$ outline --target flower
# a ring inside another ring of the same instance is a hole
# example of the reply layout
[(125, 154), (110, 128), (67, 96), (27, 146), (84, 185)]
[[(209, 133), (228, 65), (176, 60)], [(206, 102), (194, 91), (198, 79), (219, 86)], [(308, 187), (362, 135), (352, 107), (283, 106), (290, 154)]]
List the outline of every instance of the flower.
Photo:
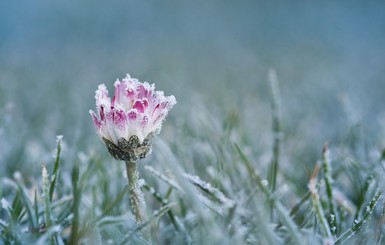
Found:
[(162, 123), (171, 108), (176, 104), (176, 100), (174, 96), (164, 96), (163, 91), (155, 91), (155, 85), (146, 82), (142, 83), (137, 78), (132, 78), (128, 75), (121, 81), (117, 80), (114, 85), (115, 89), (114, 98), (110, 99), (107, 88), (104, 84), (99, 85), (95, 95), (97, 112), (99, 119), (94, 111), (90, 110), (90, 113), (99, 136), (102, 139), (111, 155), (117, 159), (127, 161), (134, 161), (146, 157), (151, 151), (151, 138), (160, 132)]

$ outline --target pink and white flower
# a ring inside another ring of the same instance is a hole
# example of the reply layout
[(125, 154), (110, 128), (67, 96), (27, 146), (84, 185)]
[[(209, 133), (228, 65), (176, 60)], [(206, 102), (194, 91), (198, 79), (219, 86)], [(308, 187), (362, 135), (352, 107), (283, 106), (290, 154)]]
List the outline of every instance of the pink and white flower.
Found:
[(135, 161), (146, 156), (151, 151), (150, 142), (152, 136), (159, 133), (161, 129), (162, 123), (171, 108), (176, 104), (176, 100), (174, 96), (164, 96), (163, 91), (155, 91), (155, 85), (146, 82), (142, 83), (137, 78), (132, 78), (128, 75), (121, 81), (117, 80), (114, 85), (115, 87), (115, 94), (111, 101), (108, 91), (104, 84), (99, 85), (95, 95), (98, 118), (94, 111), (90, 110), (90, 113), (99, 136), (107, 146), (108, 150), (115, 158), (123, 160)]

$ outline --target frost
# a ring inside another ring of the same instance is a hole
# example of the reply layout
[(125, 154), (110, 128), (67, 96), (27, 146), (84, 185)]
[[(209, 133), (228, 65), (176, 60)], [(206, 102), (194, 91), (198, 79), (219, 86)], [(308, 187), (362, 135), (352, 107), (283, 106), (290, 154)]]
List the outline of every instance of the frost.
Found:
[(18, 188), (16, 182), (11, 179), (7, 178), (3, 178), (2, 181), (3, 185), (7, 185), (12, 187), (12, 188), (16, 189)]
[(137, 183), (139, 188), (141, 188), (146, 184), (144, 179), (139, 179)]
[(4, 198), (2, 198), (0, 202), (1, 202), (1, 205), (3, 209), (7, 209), (11, 208), (11, 206), (8, 201)]
[(14, 176), (14, 179), (19, 180), (23, 179), (22, 178), (21, 173), (18, 171), (16, 171), (13, 176)]
[(57, 143), (61, 143), (63, 139), (63, 135), (57, 135), (56, 137), (56, 141)]
[(172, 179), (168, 177), (163, 174), (160, 173), (156, 170), (150, 166), (146, 165), (147, 166), (143, 167), (155, 176), (159, 178), (165, 182), (169, 185), (174, 188), (180, 192), (182, 192), (182, 190), (177, 182)]
[[(334, 214), (330, 214), (330, 221), (333, 222), (334, 222), (335, 218), (335, 215)], [(335, 228), (335, 227), (334, 226), (334, 228)]]
[(260, 182), (263, 184), (261, 185), (268, 186), (268, 181), (265, 179), (264, 179)]
[(226, 197), (221, 191), (216, 188), (211, 186), (211, 184), (200, 179), (198, 176), (186, 173), (182, 175), (189, 181), (203, 190), (211, 194), (217, 199), (218, 199), (219, 203), (223, 205), (224, 208), (232, 208), (235, 206), (235, 202), (232, 200)]
[(4, 227), (8, 226), (8, 223), (1, 219), (0, 220), (0, 225)]

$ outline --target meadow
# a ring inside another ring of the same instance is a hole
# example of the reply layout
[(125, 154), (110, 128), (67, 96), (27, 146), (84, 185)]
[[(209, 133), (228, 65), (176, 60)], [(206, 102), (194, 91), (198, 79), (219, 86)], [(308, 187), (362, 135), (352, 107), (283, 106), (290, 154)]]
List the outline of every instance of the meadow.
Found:
[[(367, 3), (356, 1), (333, 3), (246, 1), (149, 1), (145, 2), (57, 1), (40, 0), (32, 2), (4, 0), (0, 5), (0, 244), (148, 244), (140, 235), (144, 229), (150, 229), (153, 244), (384, 244), (384, 221), (385, 207), (383, 198), (385, 165), (385, 52), (385, 23), (384, 4), (379, 1)], [(137, 224), (131, 210), (124, 163), (111, 157), (102, 141), (98, 137), (88, 112), (95, 109), (95, 89), (103, 82), (112, 94), (114, 81), (127, 75), (152, 83), (167, 95), (174, 95), (177, 101), (163, 124), (161, 133), (153, 139), (152, 154), (138, 163), (146, 205), (147, 221)]]

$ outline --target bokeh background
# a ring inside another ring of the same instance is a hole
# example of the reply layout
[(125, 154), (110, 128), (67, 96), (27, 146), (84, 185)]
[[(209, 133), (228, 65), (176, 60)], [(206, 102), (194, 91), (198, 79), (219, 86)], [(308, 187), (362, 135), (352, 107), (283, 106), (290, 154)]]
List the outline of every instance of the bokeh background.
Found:
[[(319, 155), (322, 144), (326, 141), (335, 146), (352, 142), (352, 138), (362, 137), (362, 150), (370, 143), (380, 149), (385, 148), (385, 68), (385, 5), (383, 1), (238, 1), (79, 1), (49, 0), (27, 1), (1, 0), (0, 8), (0, 176), (9, 175), (16, 171), (40, 173), (40, 163), (52, 161), (51, 153), (55, 146), (56, 135), (64, 135), (65, 146), (63, 155), (69, 165), (83, 152), (88, 153), (94, 151), (107, 156), (107, 152), (97, 138), (87, 110), (94, 109), (94, 93), (98, 84), (103, 83), (112, 91), (114, 81), (128, 73), (142, 81), (155, 82), (157, 88), (175, 96), (178, 102), (165, 123), (162, 138), (168, 142), (176, 143), (181, 133), (177, 128), (195, 121), (216, 120), (223, 122), (234, 114), (237, 119), (239, 135), (231, 139), (235, 142), (240, 141), (257, 154), (271, 148), (271, 98), (267, 76), (269, 68), (274, 68), (277, 72), (281, 91), (284, 156), (291, 162), (313, 165)], [(208, 138), (220, 137), (212, 133)]]

